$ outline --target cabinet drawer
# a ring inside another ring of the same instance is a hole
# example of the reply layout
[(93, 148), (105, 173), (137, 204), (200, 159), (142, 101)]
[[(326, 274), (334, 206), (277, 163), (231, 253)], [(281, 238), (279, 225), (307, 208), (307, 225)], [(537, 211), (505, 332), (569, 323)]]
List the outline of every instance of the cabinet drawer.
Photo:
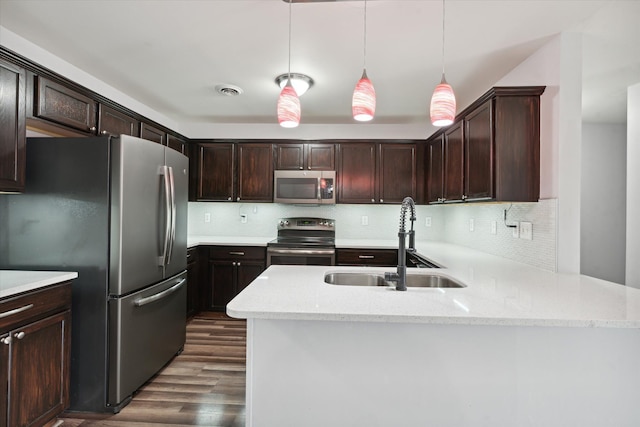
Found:
[(71, 304), (71, 282), (65, 282), (65, 283), (53, 286), (37, 291), (32, 292), (19, 296), (11, 297), (0, 302), (0, 333), (4, 332), (12, 328), (18, 327), (28, 322), (44, 316), (44, 315), (70, 308)]
[(187, 264), (193, 263), (197, 261), (198, 256), (197, 252), (197, 248), (189, 248), (187, 251)]
[(215, 246), (210, 248), (209, 254), (210, 258), (219, 259), (236, 259), (240, 258), (242, 259), (265, 260), (265, 247), (255, 247), (233, 246)]
[(382, 266), (393, 266), (397, 265), (397, 250), (385, 249), (338, 249), (336, 252), (336, 265), (359, 265)]

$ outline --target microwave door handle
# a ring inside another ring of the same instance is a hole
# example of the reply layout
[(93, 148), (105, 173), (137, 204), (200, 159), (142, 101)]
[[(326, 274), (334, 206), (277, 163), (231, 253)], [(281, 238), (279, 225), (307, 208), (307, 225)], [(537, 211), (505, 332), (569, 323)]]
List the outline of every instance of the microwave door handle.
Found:
[(317, 179), (317, 197), (318, 203), (320, 203), (322, 202), (321, 193), (321, 181), (322, 179), (320, 175)]

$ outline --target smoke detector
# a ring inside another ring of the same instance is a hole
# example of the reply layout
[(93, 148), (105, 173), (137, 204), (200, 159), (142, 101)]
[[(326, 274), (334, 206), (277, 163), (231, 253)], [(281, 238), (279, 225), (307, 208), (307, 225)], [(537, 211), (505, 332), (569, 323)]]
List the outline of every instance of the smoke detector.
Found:
[(220, 84), (215, 87), (215, 90), (219, 93), (226, 96), (237, 96), (242, 94), (243, 90), (239, 87), (234, 85), (228, 84)]

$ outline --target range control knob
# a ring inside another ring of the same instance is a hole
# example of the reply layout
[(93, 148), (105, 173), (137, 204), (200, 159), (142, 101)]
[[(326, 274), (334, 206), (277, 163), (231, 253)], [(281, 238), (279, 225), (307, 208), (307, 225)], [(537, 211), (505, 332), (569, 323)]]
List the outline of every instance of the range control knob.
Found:
[(284, 221), (284, 226), (289, 226), (290, 222), (289, 224), (289, 221)]

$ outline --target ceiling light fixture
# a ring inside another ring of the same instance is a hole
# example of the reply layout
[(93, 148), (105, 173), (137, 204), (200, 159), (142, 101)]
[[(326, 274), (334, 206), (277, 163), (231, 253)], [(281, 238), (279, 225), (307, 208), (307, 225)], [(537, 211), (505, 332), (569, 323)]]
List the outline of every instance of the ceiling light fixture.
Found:
[(303, 95), (314, 83), (313, 79), (305, 74), (299, 73), (285, 73), (276, 77), (275, 81), (278, 86), (282, 89), (286, 84), (289, 79), (292, 85), (296, 92), (299, 97)]
[(456, 109), (456, 102), (455, 95), (452, 88), (447, 82), (445, 78), (444, 63), (445, 29), (445, 0), (442, 0), (442, 76), (440, 84), (437, 85), (433, 93), (430, 106), (430, 114), (432, 125), (439, 127), (451, 125), (455, 119)]
[(277, 115), (280, 126), (287, 128), (293, 128), (299, 125), (301, 114), (301, 108), (299, 98), (291, 82), (291, 6), (292, 0), (289, 0), (289, 33), (288, 76), (289, 77), (280, 94), (277, 103)]
[(366, 17), (367, 5), (367, 0), (364, 0), (364, 44), (363, 52), (364, 56), (363, 65), (363, 73), (354, 90), (352, 100), (352, 110), (353, 118), (358, 121), (369, 121), (373, 119), (375, 113), (376, 103), (376, 97), (375, 90), (372, 83), (368, 77), (366, 71), (366, 25), (367, 21)]

